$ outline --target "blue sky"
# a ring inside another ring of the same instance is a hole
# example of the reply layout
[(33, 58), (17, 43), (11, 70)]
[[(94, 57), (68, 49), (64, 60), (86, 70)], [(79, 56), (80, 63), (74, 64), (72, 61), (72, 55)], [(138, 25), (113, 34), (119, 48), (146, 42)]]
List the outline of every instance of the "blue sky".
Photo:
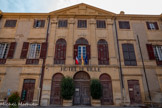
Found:
[(162, 0), (0, 0), (0, 10), (2, 10), (4, 12), (24, 12), (24, 13), (28, 12), (37, 13), (37, 12), (42, 13), (46, 13), (63, 8), (77, 4), (81, 3), (85, 3), (102, 9), (116, 13), (120, 13), (120, 11), (124, 11), (127, 14), (151, 14), (158, 15), (162, 13)]

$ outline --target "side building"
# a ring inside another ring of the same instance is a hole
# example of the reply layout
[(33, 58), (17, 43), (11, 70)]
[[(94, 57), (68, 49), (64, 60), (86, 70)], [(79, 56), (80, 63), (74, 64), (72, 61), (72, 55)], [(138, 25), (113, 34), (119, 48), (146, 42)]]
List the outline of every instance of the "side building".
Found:
[[(95, 78), (100, 80), (103, 88), (103, 95), (101, 99), (101, 105), (124, 105), (122, 104), (132, 105), (136, 104), (139, 105), (149, 103), (160, 104), (162, 97), (162, 19), (162, 15), (131, 15), (123, 13), (117, 14), (107, 11), (82, 3), (77, 5), (76, 5), (48, 13), (8, 13), (0, 12), (0, 102), (4, 102), (7, 97), (12, 93), (18, 91), (21, 97), (21, 102), (36, 103), (43, 106), (54, 105), (62, 105), (63, 101), (60, 95), (60, 83), (62, 78), (66, 76), (73, 78), (75, 85), (75, 92), (73, 98), (73, 105), (91, 105), (90, 86), (90, 81)], [(80, 62), (76, 63), (76, 59)]]

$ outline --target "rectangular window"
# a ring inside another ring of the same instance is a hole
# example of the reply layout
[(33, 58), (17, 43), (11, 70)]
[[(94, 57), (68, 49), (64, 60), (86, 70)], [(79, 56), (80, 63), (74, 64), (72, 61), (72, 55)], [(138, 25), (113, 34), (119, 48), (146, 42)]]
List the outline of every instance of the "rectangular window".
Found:
[(78, 28), (87, 28), (87, 20), (78, 20)]
[(9, 44), (7, 43), (0, 43), (0, 59), (6, 59), (7, 58), (7, 54), (9, 49)]
[(119, 28), (122, 29), (130, 29), (130, 26), (129, 21), (119, 21)]
[(86, 46), (78, 46), (78, 59), (82, 60), (81, 59), (82, 56), (84, 60), (86, 57)]
[(136, 60), (135, 51), (134, 53), (134, 48), (133, 44), (122, 44), (123, 53), (124, 59), (124, 64), (127, 66), (136, 66), (137, 65)]
[(34, 28), (43, 27), (45, 26), (45, 20), (35, 20), (34, 23)]
[(146, 22), (147, 26), (148, 29), (151, 30), (158, 30), (159, 29), (158, 26), (157, 22)]
[(162, 46), (153, 46), (154, 54), (156, 59), (157, 65), (160, 65), (161, 67), (162, 63)]
[(39, 59), (41, 46), (40, 44), (30, 44), (28, 56), (28, 59)]
[(58, 25), (58, 27), (67, 27), (67, 20), (59, 20)]
[(97, 25), (97, 28), (106, 28), (106, 24), (104, 20), (98, 20), (96, 21)]
[(5, 27), (15, 27), (16, 25), (17, 20), (6, 20), (5, 25)]

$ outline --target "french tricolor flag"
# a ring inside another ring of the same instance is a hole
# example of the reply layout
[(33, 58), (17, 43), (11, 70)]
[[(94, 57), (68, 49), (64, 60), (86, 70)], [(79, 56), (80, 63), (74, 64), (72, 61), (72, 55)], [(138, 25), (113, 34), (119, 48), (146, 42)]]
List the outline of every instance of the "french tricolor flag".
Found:
[(75, 64), (79, 64), (79, 60), (77, 56), (76, 55)]

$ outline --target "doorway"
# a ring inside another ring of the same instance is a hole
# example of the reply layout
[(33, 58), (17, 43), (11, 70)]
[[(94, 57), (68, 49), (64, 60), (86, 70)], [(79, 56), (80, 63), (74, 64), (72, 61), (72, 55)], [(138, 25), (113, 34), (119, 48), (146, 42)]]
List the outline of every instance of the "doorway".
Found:
[(74, 105), (90, 105), (91, 101), (90, 100), (90, 75), (89, 77), (88, 73), (81, 71), (82, 72), (77, 72), (74, 76), (75, 91), (74, 96), (74, 97), (73, 101)]
[(21, 95), (21, 102), (26, 103), (32, 103), (34, 95), (35, 83), (35, 79), (24, 79), (22, 92)]
[(101, 99), (101, 104), (104, 105), (112, 105), (113, 103), (113, 99), (112, 84), (111, 77), (110, 76), (106, 74), (102, 74), (100, 77), (100, 81), (102, 85), (103, 89), (102, 87), (103, 91), (102, 93), (103, 95)]
[(50, 102), (51, 105), (62, 105), (61, 90), (61, 81), (63, 77), (64, 76), (60, 73), (58, 73), (54, 75), (52, 79), (51, 91)]
[(130, 100), (131, 104), (140, 104), (141, 102), (141, 96), (139, 82), (138, 80), (128, 80), (128, 88)]

